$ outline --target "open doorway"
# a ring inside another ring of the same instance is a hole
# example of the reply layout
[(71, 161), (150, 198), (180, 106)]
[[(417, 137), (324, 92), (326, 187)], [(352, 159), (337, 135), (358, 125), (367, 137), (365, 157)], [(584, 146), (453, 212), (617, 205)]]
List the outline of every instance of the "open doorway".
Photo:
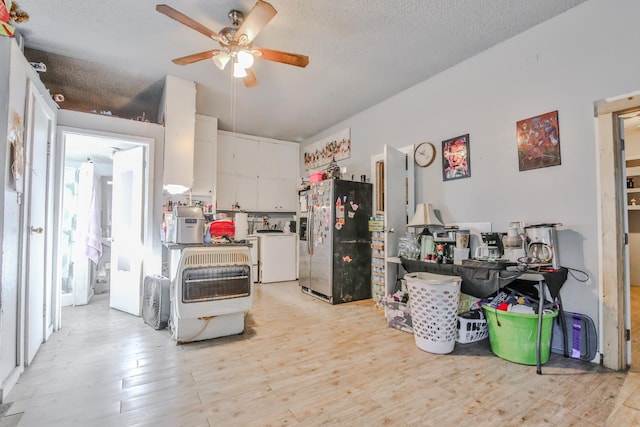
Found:
[(622, 122), (621, 131), (624, 142), (625, 164), (626, 207), (628, 238), (628, 247), (627, 268), (629, 283), (628, 303), (630, 318), (631, 333), (630, 363), (631, 371), (640, 372), (640, 253), (640, 109), (618, 115)]
[[(111, 231), (113, 206), (118, 200), (112, 192), (114, 158), (117, 154), (142, 147), (148, 154), (149, 142), (134, 137), (81, 130), (63, 129), (60, 133), (62, 160), (58, 166), (60, 170), (61, 189), (59, 195), (60, 229), (58, 244), (56, 284), (58, 295), (58, 308), (67, 305), (84, 305), (90, 303), (94, 295), (109, 293), (111, 289), (111, 256), (112, 236)], [(145, 191), (140, 197), (140, 205), (149, 200), (148, 184)], [(58, 326), (62, 323), (59, 315)]]
[[(630, 283), (632, 266), (636, 268), (636, 260), (630, 258), (629, 232), (636, 229), (635, 223), (637, 218), (629, 217), (636, 210), (631, 201), (635, 190), (627, 189), (627, 160), (626, 139), (632, 141), (631, 130), (625, 130), (625, 116), (630, 119), (640, 111), (640, 98), (636, 93), (595, 103), (597, 127), (597, 164), (599, 207), (600, 260), (601, 278), (600, 296), (601, 300), (599, 321), (601, 334), (600, 343), (603, 365), (609, 368), (619, 370), (629, 368), (635, 359), (637, 366), (640, 359), (640, 353), (633, 359), (631, 337), (633, 333), (633, 323), (638, 315), (637, 305), (633, 303)], [(633, 146), (629, 146), (629, 160), (633, 163)], [(636, 173), (631, 168), (629, 173)]]

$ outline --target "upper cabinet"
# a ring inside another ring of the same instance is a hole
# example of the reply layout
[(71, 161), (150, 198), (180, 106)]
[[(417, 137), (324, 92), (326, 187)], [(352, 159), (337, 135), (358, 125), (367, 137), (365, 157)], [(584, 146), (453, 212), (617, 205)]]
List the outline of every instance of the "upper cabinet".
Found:
[(297, 204), (296, 181), (298, 175), (299, 147), (297, 143), (236, 134), (220, 131), (218, 137), (217, 186), (217, 208), (222, 210), (234, 208), (250, 211), (273, 211), (295, 212)]
[(192, 195), (197, 196), (206, 196), (215, 197), (216, 187), (217, 151), (218, 119), (214, 117), (200, 115), (196, 115), (195, 128), (194, 157), (194, 174), (192, 191)]
[(164, 153), (164, 166), (163, 183), (166, 189), (171, 192), (183, 192), (193, 187), (194, 171), (194, 150), (196, 99), (196, 87), (194, 82), (181, 79), (171, 76), (166, 76), (162, 107), (160, 113), (160, 121), (164, 123), (165, 130)]

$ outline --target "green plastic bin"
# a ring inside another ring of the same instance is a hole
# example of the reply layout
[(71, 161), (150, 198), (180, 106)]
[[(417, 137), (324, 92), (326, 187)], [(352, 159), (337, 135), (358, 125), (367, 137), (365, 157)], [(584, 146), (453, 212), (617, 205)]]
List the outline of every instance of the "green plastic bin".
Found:
[[(512, 362), (527, 365), (536, 365), (536, 347), (538, 320), (538, 314), (530, 314), (514, 313), (495, 309), (486, 305), (482, 307), (486, 314), (491, 350), (496, 356)], [(541, 364), (547, 363), (550, 355), (551, 339), (553, 320), (558, 314), (557, 310), (547, 311), (543, 313), (540, 355)]]

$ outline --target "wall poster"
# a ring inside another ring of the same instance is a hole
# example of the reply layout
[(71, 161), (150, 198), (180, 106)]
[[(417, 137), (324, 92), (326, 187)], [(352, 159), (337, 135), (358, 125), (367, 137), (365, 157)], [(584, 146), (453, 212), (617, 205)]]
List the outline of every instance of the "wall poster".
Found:
[(443, 181), (451, 180), (469, 177), (471, 176), (470, 159), (469, 134), (460, 136), (443, 141), (442, 142), (442, 155)]
[(335, 155), (335, 161), (339, 161), (350, 157), (351, 140), (350, 139), (350, 128), (347, 128), (317, 142), (310, 144), (304, 148), (304, 162), (305, 170), (315, 169), (330, 163)]
[(559, 165), (561, 165), (559, 128), (558, 117), (558, 111), (553, 111), (548, 113), (522, 120), (517, 122), (517, 137), (519, 170), (522, 171)]

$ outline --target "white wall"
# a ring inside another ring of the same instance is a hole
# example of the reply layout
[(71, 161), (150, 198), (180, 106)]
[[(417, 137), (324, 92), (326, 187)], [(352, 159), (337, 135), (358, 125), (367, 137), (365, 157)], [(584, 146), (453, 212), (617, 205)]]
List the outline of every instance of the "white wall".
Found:
[[(21, 255), (23, 248), (20, 247), (22, 224), (22, 206), (18, 203), (21, 199), (18, 193), (24, 191), (22, 187), (16, 191), (11, 174), (11, 168), (9, 161), (11, 147), (8, 140), (8, 132), (14, 128), (14, 113), (20, 116), (24, 144), (26, 99), (28, 82), (32, 82), (38, 91), (43, 94), (47, 92), (38, 75), (28, 64), (14, 38), (0, 37), (0, 145), (3, 149), (0, 155), (0, 180), (2, 187), (0, 194), (0, 205), (2, 209), (0, 216), (0, 230), (1, 260), (0, 273), (1, 293), (0, 300), (2, 304), (0, 324), (0, 365), (1, 397), (5, 397), (17, 379), (22, 369), (24, 337), (24, 310), (24, 305), (25, 289), (20, 286), (21, 274)], [(53, 111), (57, 108), (54, 102), (45, 96), (45, 101)]]
[[(384, 143), (396, 147), (427, 141), (435, 143), (441, 156), (441, 140), (470, 133), (471, 177), (443, 183), (441, 165), (436, 162), (427, 168), (416, 168), (416, 202), (430, 201), (441, 213), (446, 222), (490, 221), (496, 231), (505, 230), (511, 220), (523, 220), (529, 223), (558, 222), (563, 224), (559, 232), (561, 265), (587, 271), (592, 278), (585, 285), (570, 277), (561, 292), (566, 309), (587, 314), (596, 320), (598, 316), (598, 256), (594, 101), (640, 90), (640, 56), (627, 54), (638, 50), (640, 3), (636, 0), (591, 0), (527, 31), (316, 135), (304, 146), (345, 127), (351, 127), (352, 158), (340, 163), (348, 168), (347, 175), (369, 173), (369, 156), (382, 152)], [(562, 166), (518, 172), (516, 137), (516, 121), (555, 110), (559, 111)]]
[(58, 126), (130, 136), (138, 136), (153, 139), (154, 143), (151, 146), (152, 165), (150, 165), (150, 183), (152, 187), (150, 213), (151, 219), (148, 223), (147, 233), (150, 238), (151, 252), (145, 256), (144, 274), (161, 274), (161, 247), (160, 234), (162, 219), (162, 198), (164, 129), (162, 125), (94, 114), (65, 110), (60, 110), (58, 114)]
[[(0, 381), (4, 383), (11, 372), (16, 366), (17, 308), (18, 297), (19, 251), (20, 207), (17, 202), (17, 193), (10, 187), (9, 144), (7, 138), (13, 112), (17, 112), (24, 118), (26, 87), (26, 75), (19, 70), (20, 64), (14, 61), (15, 55), (12, 49), (12, 40), (6, 37), (0, 37), (0, 83), (2, 87), (0, 91), (0, 144), (3, 148), (0, 152), (0, 181), (3, 185), (0, 194), (0, 206), (2, 206), (2, 215), (0, 215), (0, 243), (2, 250), (2, 257), (0, 265), (0, 278), (2, 286), (1, 300), (2, 304), (0, 345), (2, 349), (0, 353)], [(18, 82), (18, 86), (10, 86)]]

